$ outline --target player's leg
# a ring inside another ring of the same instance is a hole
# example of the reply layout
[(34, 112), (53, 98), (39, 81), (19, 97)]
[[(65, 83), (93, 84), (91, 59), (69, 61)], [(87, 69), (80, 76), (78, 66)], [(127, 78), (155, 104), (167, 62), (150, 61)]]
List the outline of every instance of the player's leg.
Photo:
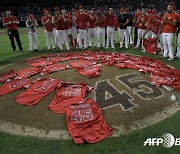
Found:
[(83, 30), (83, 36), (84, 44), (84, 48), (87, 48), (88, 46), (87, 34), (87, 30)]
[(83, 35), (82, 37), (83, 33), (82, 35), (83, 31), (81, 30), (79, 30), (78, 37), (79, 48), (81, 49), (83, 47), (82, 44), (82, 39)]
[(92, 47), (92, 28), (89, 28), (88, 31), (88, 41), (89, 47)]
[(180, 33), (178, 33), (177, 44), (177, 50), (176, 57), (180, 58)]
[(101, 34), (101, 28), (98, 27), (97, 30), (97, 36), (98, 44), (98, 48), (102, 47), (101, 46), (100, 38)]
[(110, 37), (111, 43), (111, 48), (114, 48), (112, 49), (116, 48), (114, 46), (114, 42), (115, 32), (115, 28), (111, 28), (111, 33)]
[(28, 33), (29, 45), (29, 51), (32, 52), (33, 48), (33, 41), (32, 43), (33, 39), (32, 41), (33, 37), (32, 39), (32, 33)]
[(135, 48), (139, 48), (141, 41), (142, 35), (142, 31), (143, 30), (139, 29), (137, 31), (137, 43)]
[(15, 30), (14, 33), (15, 38), (18, 45), (20, 51), (21, 50), (22, 51), (23, 50), (22, 45), (20, 39), (19, 33), (18, 30)]
[(110, 27), (107, 27), (107, 31), (106, 29), (107, 33), (107, 37), (106, 48), (108, 48), (109, 47), (110, 37), (111, 34)]
[(101, 29), (102, 39), (102, 45), (104, 49), (105, 47), (105, 28), (103, 28)]
[(128, 30), (126, 29), (123, 30), (125, 41), (125, 48), (128, 48)]
[(163, 51), (164, 49), (163, 57), (168, 57), (168, 46), (166, 33), (162, 33), (163, 45)]
[(56, 44), (55, 37), (53, 32), (49, 32), (50, 34), (51, 40), (52, 38), (52, 44), (54, 50), (56, 48)]
[(14, 34), (13, 36), (12, 31), (8, 30), (8, 34), (11, 44), (12, 47), (15, 52), (16, 48), (14, 40)]
[(71, 49), (70, 48), (68, 37), (67, 31), (65, 30), (63, 30), (62, 33), (66, 47), (67, 50)]
[(50, 31), (49, 33), (46, 29), (45, 31), (46, 43), (48, 49), (50, 49)]
[(169, 54), (169, 59), (167, 60), (173, 60), (174, 58), (174, 54), (173, 43), (174, 37), (174, 33), (169, 33), (167, 36), (167, 41), (169, 53), (168, 56)]
[(94, 47), (97, 47), (97, 32), (96, 28), (93, 28), (92, 30), (94, 43)]
[(132, 26), (128, 26), (128, 38), (129, 36), (128, 41), (131, 46), (133, 44), (132, 33)]
[(37, 47), (37, 43), (38, 39), (37, 36), (38, 38), (37, 33), (35, 33), (32, 35), (33, 39), (34, 49), (35, 50), (39, 49)]
[(61, 51), (63, 49), (62, 44), (62, 37), (61, 30), (56, 30), (56, 34), (58, 39), (58, 45)]
[(124, 47), (123, 46), (123, 44), (124, 36), (123, 31), (120, 27), (119, 29), (119, 33), (120, 43), (120, 48)]

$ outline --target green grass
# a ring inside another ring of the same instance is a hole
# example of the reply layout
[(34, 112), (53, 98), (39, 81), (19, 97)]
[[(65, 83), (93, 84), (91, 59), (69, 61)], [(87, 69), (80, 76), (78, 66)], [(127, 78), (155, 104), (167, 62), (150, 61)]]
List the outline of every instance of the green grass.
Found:
[[(167, 154), (176, 154), (180, 153), (180, 146), (173, 147), (169, 149), (167, 149), (161, 146), (157, 146), (151, 147), (147, 146), (143, 146), (144, 142), (147, 138), (151, 138), (153, 137), (157, 138), (162, 136), (163, 134), (168, 132), (172, 134), (176, 137), (180, 138), (180, 112), (178, 112), (170, 117), (156, 124), (144, 129), (136, 131), (127, 135), (123, 135), (119, 137), (110, 137), (101, 142), (94, 144), (88, 144), (78, 145), (74, 144), (72, 140), (45, 140), (37, 138), (31, 137), (25, 137), (12, 135), (4, 133), (0, 133), (0, 154), (19, 154), (24, 153), (33, 154), (40, 153), (44, 154), (48, 153), (57, 154), (71, 154), (81, 153), (85, 154), (87, 153), (92, 154), (96, 153), (101, 154), (110, 154), (110, 153), (114, 154), (118, 153), (125, 154), (160, 154), (158, 153)], [(28, 53), (28, 41), (27, 34), (22, 33), (21, 38), (23, 46), (25, 52), (22, 53), (20, 52), (13, 53), (10, 45), (9, 38), (5, 35), (0, 35), (0, 66), (4, 66), (11, 63), (17, 62), (17, 61), (47, 53), (56, 53), (60, 51), (45, 51), (37, 53)], [(109, 51), (116, 51), (124, 53), (129, 53), (139, 55), (148, 56), (152, 58), (160, 59), (160, 55), (150, 55), (139, 50), (135, 50), (134, 48), (124, 49), (118, 49), (119, 44), (115, 44), (117, 48)], [(45, 39), (43, 29), (39, 29), (40, 33), (38, 34), (42, 49), (45, 49)], [(175, 60), (169, 63), (166, 59), (162, 61), (176, 68), (180, 68), (179, 60)], [(0, 29), (0, 32), (5, 30)]]

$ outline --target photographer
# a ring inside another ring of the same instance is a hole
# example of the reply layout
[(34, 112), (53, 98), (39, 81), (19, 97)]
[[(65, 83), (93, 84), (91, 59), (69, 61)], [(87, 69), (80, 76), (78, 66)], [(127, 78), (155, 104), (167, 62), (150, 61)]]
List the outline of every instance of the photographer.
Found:
[(26, 25), (28, 29), (29, 46), (29, 50), (31, 53), (34, 49), (34, 51), (38, 51), (37, 46), (37, 42), (38, 40), (37, 35), (37, 30), (35, 29), (39, 27), (37, 21), (35, 20), (33, 15), (29, 15), (27, 22), (26, 20)]

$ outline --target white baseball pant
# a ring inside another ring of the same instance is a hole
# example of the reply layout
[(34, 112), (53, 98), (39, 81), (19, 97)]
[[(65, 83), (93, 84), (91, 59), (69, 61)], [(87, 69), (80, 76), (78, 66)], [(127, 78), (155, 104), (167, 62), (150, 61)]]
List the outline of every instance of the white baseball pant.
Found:
[(126, 29), (121, 29), (119, 30), (120, 34), (119, 32), (120, 36), (120, 47), (123, 47), (123, 43), (125, 39), (125, 47), (128, 48), (128, 30)]
[(37, 49), (37, 42), (38, 40), (36, 31), (35, 33), (28, 32), (30, 33), (28, 33), (29, 43), (29, 50), (31, 51), (35, 49)]
[(58, 46), (59, 46), (58, 43), (58, 39), (57, 35), (56, 30), (57, 29), (53, 28), (53, 31), (55, 39), (55, 45)]
[(71, 33), (73, 37), (73, 38), (77, 39), (77, 28), (73, 26), (71, 29)]
[(92, 37), (93, 35), (94, 42), (94, 46), (97, 47), (97, 32), (96, 28), (88, 28), (88, 42), (90, 47), (92, 47)]
[(128, 42), (129, 44), (133, 44), (132, 33), (132, 29), (133, 27), (132, 26), (128, 26), (127, 28), (128, 32)]
[(65, 42), (66, 48), (68, 51), (70, 49), (69, 40), (68, 39), (68, 35), (66, 30), (56, 30), (57, 35), (58, 39), (58, 44), (60, 48), (61, 51), (63, 49), (62, 44), (62, 42)]
[(143, 29), (138, 29), (138, 37), (136, 47), (139, 47), (141, 42), (141, 39), (142, 41), (142, 49), (143, 47), (143, 41), (142, 37), (143, 39), (143, 36), (145, 32), (145, 30)]
[[(98, 27), (97, 30), (98, 46), (99, 49), (101, 47), (101, 43), (103, 48), (105, 47), (105, 28), (102, 28)], [(102, 39), (102, 44), (101, 42)]]
[(163, 55), (164, 57), (168, 57), (169, 55), (169, 58), (173, 59), (174, 57), (173, 45), (174, 33), (162, 33), (163, 45), (164, 52)]
[(106, 48), (110, 47), (109, 46), (109, 42), (111, 41), (111, 48), (114, 48), (114, 41), (115, 33), (115, 29), (116, 28), (107, 26), (107, 37)]
[[(79, 29), (79, 33), (78, 36), (79, 34), (78, 39), (79, 47), (80, 49), (84, 46), (84, 48), (87, 48), (87, 30), (85, 30)], [(82, 43), (82, 38), (84, 41), (84, 45)]]
[(50, 37), (52, 41), (52, 47), (55, 48), (56, 46), (55, 41), (55, 37), (53, 32), (54, 31), (50, 32), (46, 30), (45, 30), (46, 44), (48, 49), (50, 49), (51, 45), (50, 44)]
[(176, 57), (180, 58), (180, 33), (178, 33), (177, 44), (177, 50)]

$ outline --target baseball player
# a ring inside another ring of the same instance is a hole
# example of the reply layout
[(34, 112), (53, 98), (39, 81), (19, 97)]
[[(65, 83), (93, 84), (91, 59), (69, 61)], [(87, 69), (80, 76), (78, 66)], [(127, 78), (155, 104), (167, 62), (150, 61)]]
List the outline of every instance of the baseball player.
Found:
[(138, 28), (138, 38), (137, 43), (135, 48), (139, 48), (141, 41), (142, 41), (142, 46), (141, 44), (142, 50), (143, 51), (145, 51), (143, 45), (143, 40), (142, 39), (145, 31), (146, 27), (145, 25), (147, 20), (147, 16), (145, 10), (146, 9), (142, 9), (141, 15), (139, 15), (137, 20)]
[(29, 50), (31, 53), (34, 49), (34, 51), (38, 51), (37, 44), (38, 40), (37, 36), (37, 32), (36, 28), (37, 28), (39, 27), (37, 22), (32, 14), (30, 15), (29, 16), (27, 22), (26, 20), (26, 25), (28, 29), (29, 46)]
[(177, 37), (178, 35), (177, 42), (177, 50), (176, 57), (180, 59), (180, 13), (179, 16), (178, 14), (179, 18), (177, 25), (178, 30), (177, 31)]
[(162, 58), (169, 58), (167, 59), (171, 61), (174, 60), (174, 55), (173, 44), (174, 36), (176, 29), (176, 25), (178, 20), (178, 16), (177, 13), (174, 12), (173, 7), (176, 7), (172, 4), (168, 4), (167, 7), (167, 12), (163, 15), (162, 20), (162, 32), (163, 46), (164, 52)]
[(53, 17), (53, 22), (55, 26), (58, 39), (58, 44), (61, 51), (63, 49), (62, 42), (65, 42), (66, 48), (68, 50), (70, 50), (69, 42), (68, 37), (67, 31), (68, 29), (68, 17), (66, 15), (66, 11), (64, 10), (61, 11), (62, 15), (60, 15), (60, 11), (58, 7), (56, 7), (54, 8), (55, 14)]
[(94, 43), (94, 47), (97, 47), (97, 38), (96, 23), (96, 19), (95, 10), (96, 9), (92, 8), (88, 17), (88, 26), (89, 24), (88, 29), (88, 35), (89, 47), (92, 47), (92, 37), (93, 35)]
[(52, 43), (53, 49), (56, 49), (55, 38), (53, 31), (53, 28), (52, 17), (49, 13), (49, 11), (45, 9), (44, 11), (44, 15), (41, 20), (42, 22), (43, 27), (44, 25), (45, 30), (46, 44), (48, 49), (49, 49), (51, 48), (50, 43), (50, 38), (52, 39)]
[(128, 48), (128, 34), (127, 25), (129, 22), (129, 18), (127, 14), (125, 14), (125, 12), (124, 8), (121, 8), (120, 11), (120, 13), (118, 17), (119, 24), (120, 30), (120, 48), (124, 47), (123, 46), (124, 41), (125, 39), (125, 48)]
[(128, 9), (126, 9), (125, 12), (126, 15), (127, 13), (129, 21), (127, 25), (128, 35), (128, 42), (131, 46), (133, 43), (132, 31), (133, 29), (133, 16), (130, 14)]
[(107, 33), (107, 37), (106, 48), (110, 47), (109, 46), (109, 42), (111, 42), (111, 47), (112, 49), (116, 48), (114, 46), (115, 30), (115, 22), (118, 22), (115, 20), (117, 20), (115, 15), (114, 15), (112, 7), (111, 9), (110, 7), (106, 14), (106, 15), (107, 31), (106, 29)]
[(138, 31), (137, 33), (138, 29), (138, 21), (137, 23), (138, 19), (138, 18), (141, 14), (141, 10), (137, 9), (136, 13), (135, 13), (133, 18), (134, 20), (133, 19), (134, 27), (135, 27), (134, 30), (134, 45), (138, 44), (137, 43), (137, 39)]
[(87, 48), (87, 26), (88, 26), (87, 24), (88, 20), (87, 15), (84, 11), (84, 9), (81, 5), (79, 8), (79, 11), (76, 16), (76, 22), (78, 29), (79, 34), (78, 41), (80, 50), (81, 49), (84, 47), (85, 48)]
[(13, 49), (13, 51), (16, 51), (16, 45), (15, 47), (14, 36), (15, 38), (17, 43), (20, 51), (24, 51), (23, 50), (21, 43), (19, 34), (18, 30), (18, 26), (16, 26), (20, 23), (19, 22), (15, 16), (12, 16), (10, 11), (8, 10), (6, 11), (6, 15), (3, 19), (3, 26), (5, 26), (7, 30), (8, 34), (11, 44), (11, 45)]
[[(101, 12), (103, 11), (99, 10), (97, 12), (97, 24), (96, 22), (97, 26), (97, 32), (98, 44), (98, 48), (102, 47), (101, 46), (101, 44), (104, 49), (105, 47), (105, 34), (106, 20), (106, 16)], [(101, 41), (102, 38), (102, 43)]]

